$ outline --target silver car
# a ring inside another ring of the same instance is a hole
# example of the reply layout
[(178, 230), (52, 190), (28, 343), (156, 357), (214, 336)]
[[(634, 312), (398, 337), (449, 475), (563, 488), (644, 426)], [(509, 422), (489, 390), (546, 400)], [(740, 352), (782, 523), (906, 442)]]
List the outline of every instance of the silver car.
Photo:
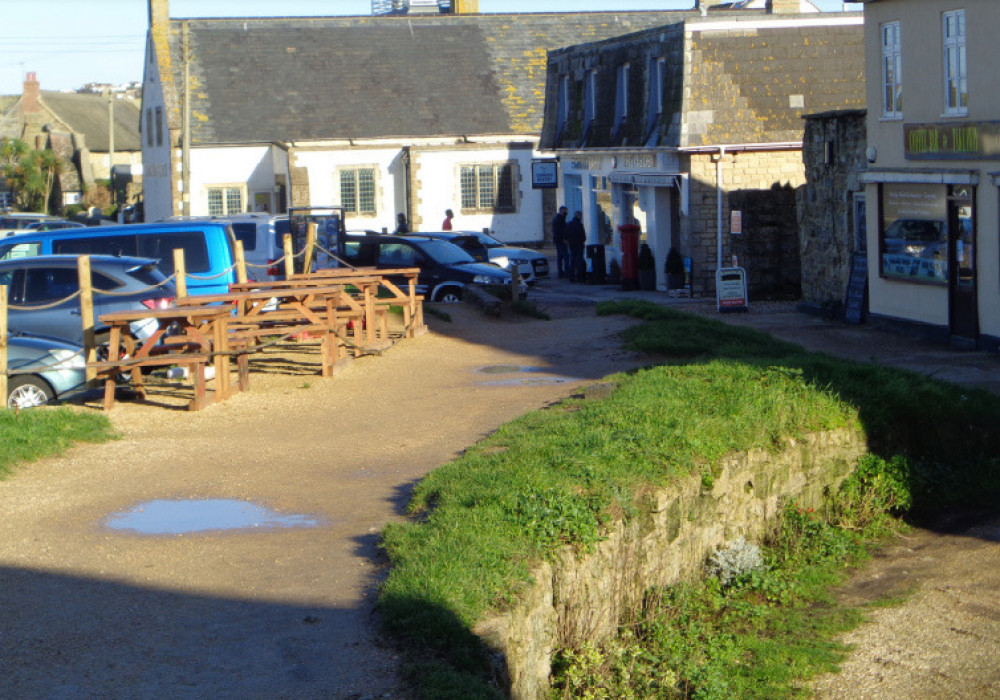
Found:
[(85, 360), (82, 347), (53, 338), (29, 335), (13, 335), (8, 337), (8, 376), (6, 404), (8, 409), (36, 407), (86, 388)]

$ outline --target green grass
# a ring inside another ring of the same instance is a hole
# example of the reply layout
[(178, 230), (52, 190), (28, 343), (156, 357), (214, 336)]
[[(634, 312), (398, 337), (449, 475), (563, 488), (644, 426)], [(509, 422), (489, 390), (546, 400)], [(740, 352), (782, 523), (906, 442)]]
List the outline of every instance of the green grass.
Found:
[(75, 411), (68, 408), (40, 408), (21, 411), (0, 410), (0, 472), (2, 476), (8, 475), (16, 465), (58, 454), (78, 442), (102, 442), (113, 439), (110, 424), (106, 416), (94, 413)]
[[(464, 697), (443, 689), (487, 684), (491, 657), (470, 630), (488, 613), (504, 609), (530, 581), (531, 566), (567, 544), (585, 553), (600, 539), (606, 523), (634, 515), (636, 494), (680, 476), (700, 472), (709, 486), (716, 459), (732, 450), (778, 448), (787, 438), (853, 424), (863, 426), (874, 452), (823, 527), (850, 534), (862, 524), (873, 534), (890, 527), (887, 512), (926, 512), (953, 504), (992, 504), (1000, 493), (1000, 430), (1000, 399), (987, 393), (947, 385), (915, 374), (813, 354), (762, 333), (680, 313), (645, 302), (601, 304), (600, 313), (630, 314), (646, 321), (625, 333), (628, 346), (660, 358), (655, 366), (609, 378), (617, 387), (608, 397), (592, 400), (572, 399), (507, 424), (458, 459), (434, 471), (416, 487), (410, 507), (411, 521), (386, 527), (383, 544), (393, 566), (381, 592), (380, 604), (384, 625), (413, 651), (420, 678), (435, 680), (419, 684), (424, 697)], [(752, 654), (774, 659), (763, 672), (773, 689), (794, 687), (794, 679), (834, 663), (839, 652), (832, 639), (836, 631), (856, 621), (858, 614), (833, 608), (825, 614), (822, 595), (837, 578), (815, 563), (803, 564), (786, 537), (780, 556), (788, 559), (787, 574), (771, 574), (761, 584), (769, 591), (795, 590), (780, 613), (763, 620), (767, 610), (751, 611), (748, 601), (768, 596), (752, 588), (725, 602), (760, 618), (739, 639), (723, 630), (711, 643), (719, 645), (719, 664), (696, 678), (679, 666), (663, 676), (673, 688), (720, 688), (748, 694), (760, 677), (745, 678), (740, 686), (718, 685), (727, 666)], [(865, 540), (847, 542), (831, 535), (820, 540), (839, 557), (827, 563), (834, 572), (864, 553)], [(622, 644), (620, 649), (596, 654), (650, 654), (638, 647)], [(789, 619), (808, 629), (799, 635)], [(697, 589), (688, 594), (705, 603)], [(807, 661), (796, 661), (799, 646)]]

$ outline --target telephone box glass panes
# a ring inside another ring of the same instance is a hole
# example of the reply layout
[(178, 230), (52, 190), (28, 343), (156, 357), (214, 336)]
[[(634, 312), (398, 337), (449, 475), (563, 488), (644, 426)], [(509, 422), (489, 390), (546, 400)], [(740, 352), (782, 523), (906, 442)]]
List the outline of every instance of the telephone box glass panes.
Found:
[(958, 213), (959, 231), (956, 240), (956, 262), (958, 275), (957, 284), (961, 286), (972, 286), (974, 282), (975, 258), (973, 227), (973, 211), (971, 206), (958, 206)]

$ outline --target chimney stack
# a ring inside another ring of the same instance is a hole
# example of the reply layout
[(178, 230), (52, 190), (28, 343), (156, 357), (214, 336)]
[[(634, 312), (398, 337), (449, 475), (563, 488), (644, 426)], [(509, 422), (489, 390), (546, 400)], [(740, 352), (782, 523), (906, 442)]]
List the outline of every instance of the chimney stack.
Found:
[(36, 72), (28, 72), (24, 81), (21, 105), (23, 113), (36, 113), (39, 111), (40, 85), (36, 77)]

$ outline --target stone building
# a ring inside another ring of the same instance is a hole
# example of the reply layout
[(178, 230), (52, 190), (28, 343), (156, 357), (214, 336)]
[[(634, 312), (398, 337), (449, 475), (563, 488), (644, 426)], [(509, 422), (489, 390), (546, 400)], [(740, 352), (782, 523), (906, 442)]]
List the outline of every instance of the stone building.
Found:
[(167, 0), (150, 0), (150, 27), (143, 88), (143, 161), (147, 220), (182, 214), (199, 215), (337, 205), (345, 207), (349, 229), (394, 229), (397, 213), (404, 213), (415, 230), (432, 231), (440, 227), (446, 209), (454, 209), (456, 229), (488, 229), (503, 241), (541, 242), (553, 198), (552, 191), (532, 188), (532, 163), (543, 155), (537, 148), (542, 122), (547, 51), (587, 38), (602, 39), (665, 24), (677, 11), (522, 14), (419, 14), (359, 17), (171, 19)]
[[(618, 225), (638, 221), (661, 270), (671, 246), (691, 260), (693, 294), (714, 294), (716, 269), (732, 265), (734, 253), (750, 256), (735, 262), (746, 267), (751, 289), (761, 297), (795, 295), (798, 284), (798, 235), (787, 192), (806, 182), (802, 160), (803, 114), (864, 106), (863, 19), (860, 13), (799, 13), (799, 2), (773, 2), (767, 9), (696, 13), (657, 28), (551, 52), (549, 56), (546, 111), (541, 147), (558, 153), (561, 197), (570, 209), (582, 211), (591, 242), (618, 245)], [(744, 206), (785, 208), (783, 218), (754, 216), (733, 206), (734, 197)], [(786, 268), (779, 270), (764, 253), (778, 250)]]
[(825, 313), (839, 315), (844, 304), (853, 253), (867, 250), (865, 186), (861, 182), (861, 173), (865, 167), (866, 130), (865, 126), (866, 110), (839, 110), (806, 116), (803, 149), (806, 183), (800, 191), (799, 214), (801, 277), (801, 299), (803, 304)]
[[(86, 192), (100, 180), (110, 181), (112, 165), (129, 172), (141, 174), (141, 152), (139, 132), (139, 106), (136, 100), (90, 93), (42, 91), (35, 73), (29, 72), (24, 82), (23, 93), (19, 98), (12, 100), (0, 116), (0, 137), (22, 139), (33, 149), (52, 149), (63, 164), (52, 200), (62, 206), (79, 203)], [(133, 200), (139, 194), (135, 185), (131, 191)]]

